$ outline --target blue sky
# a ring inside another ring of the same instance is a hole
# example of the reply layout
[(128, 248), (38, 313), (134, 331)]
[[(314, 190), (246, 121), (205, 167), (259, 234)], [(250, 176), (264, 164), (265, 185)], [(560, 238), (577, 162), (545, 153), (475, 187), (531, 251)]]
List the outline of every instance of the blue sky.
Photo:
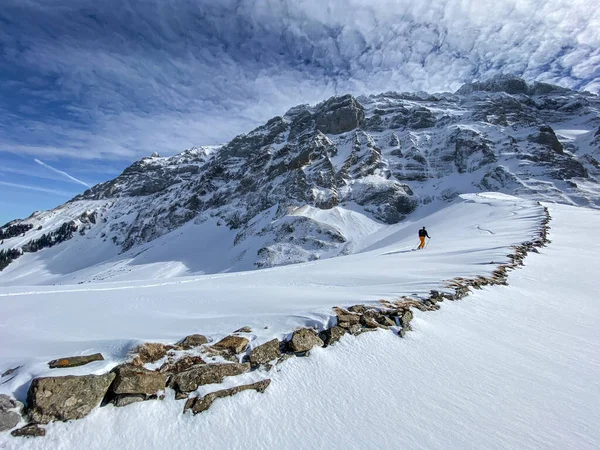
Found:
[(60, 204), (92, 185), (113, 178), (132, 162), (155, 151), (167, 156), (195, 145), (223, 143), (297, 104), (314, 103), (335, 94), (417, 90), (436, 91), (456, 90), (462, 83), (506, 72), (597, 93), (600, 89), (600, 11), (595, 0), (433, 0), (425, 3), (408, 0), (101, 0), (2, 0), (0, 15), (0, 223)]

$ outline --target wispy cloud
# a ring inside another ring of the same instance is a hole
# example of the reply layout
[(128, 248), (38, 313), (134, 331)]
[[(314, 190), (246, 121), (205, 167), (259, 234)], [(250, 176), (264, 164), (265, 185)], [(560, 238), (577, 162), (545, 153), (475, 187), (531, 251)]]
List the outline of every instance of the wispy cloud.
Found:
[(0, 181), (0, 185), (15, 188), (41, 192), (57, 195), (65, 197), (72, 197), (75, 195), (69, 192), (38, 186), (31, 185), (27, 185), (16, 183)]
[(46, 163), (38, 159), (34, 159), (35, 162), (40, 165), (48, 169), (61, 175), (74, 182), (87, 187), (91, 187), (89, 184), (77, 178), (72, 176), (64, 171), (58, 169), (53, 167)]

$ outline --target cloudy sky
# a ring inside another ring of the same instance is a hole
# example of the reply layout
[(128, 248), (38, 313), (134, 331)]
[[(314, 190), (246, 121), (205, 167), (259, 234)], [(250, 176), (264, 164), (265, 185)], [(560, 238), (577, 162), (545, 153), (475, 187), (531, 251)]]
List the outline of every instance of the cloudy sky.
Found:
[(546, 81), (581, 90), (600, 91), (600, 9), (594, 0), (138, 0), (1, 0), (0, 17), (0, 222), (29, 215), (33, 210), (56, 206), (91, 185), (115, 177), (131, 162), (155, 151), (167, 156), (195, 145), (222, 143), (299, 103), (313, 103), (339, 93), (367, 93), (394, 90), (453, 91), (463, 83), (503, 73), (519, 74), (528, 80)]

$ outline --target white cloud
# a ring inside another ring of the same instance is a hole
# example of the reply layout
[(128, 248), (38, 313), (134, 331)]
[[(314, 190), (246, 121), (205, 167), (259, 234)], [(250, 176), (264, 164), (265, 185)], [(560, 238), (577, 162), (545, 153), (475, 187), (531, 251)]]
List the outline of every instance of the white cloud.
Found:
[(443, 0), (424, 2), (409, 0), (219, 0), (153, 0), (124, 8), (119, 0), (57, 0), (50, 5), (42, 0), (4, 0), (3, 14), (17, 25), (0, 28), (0, 39), (6, 64), (18, 69), (19, 76), (7, 82), (20, 105), (19, 111), (0, 98), (0, 152), (9, 150), (37, 157), (62, 156), (81, 159), (132, 160), (157, 150), (164, 155), (196, 145), (224, 142), (299, 103), (313, 103), (335, 94), (419, 90), (433, 91), (456, 90), (462, 83), (503, 73), (514, 73), (527, 79), (553, 82), (569, 87), (598, 91), (600, 72), (600, 10), (596, 0)]

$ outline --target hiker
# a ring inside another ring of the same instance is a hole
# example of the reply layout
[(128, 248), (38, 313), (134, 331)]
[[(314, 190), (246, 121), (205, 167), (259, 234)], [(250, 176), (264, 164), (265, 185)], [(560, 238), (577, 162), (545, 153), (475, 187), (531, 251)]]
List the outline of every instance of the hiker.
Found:
[(423, 225), (423, 228), (419, 230), (418, 235), (419, 235), (420, 243), (418, 247), (418, 249), (423, 249), (425, 246), (425, 239), (426, 237), (430, 239), (430, 237), (427, 232), (426, 228)]

